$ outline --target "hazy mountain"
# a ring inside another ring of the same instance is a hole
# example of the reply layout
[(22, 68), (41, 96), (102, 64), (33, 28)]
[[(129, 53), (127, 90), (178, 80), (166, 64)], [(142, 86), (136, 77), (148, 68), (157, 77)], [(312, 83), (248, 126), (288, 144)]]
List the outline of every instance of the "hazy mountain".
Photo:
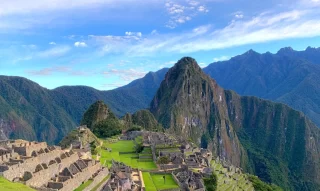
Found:
[(309, 48), (304, 51), (295, 51), (290, 48), (283, 48), (276, 54), (266, 53), (264, 54), (260, 54), (251, 50), (242, 55), (234, 57), (227, 61), (214, 63), (203, 69), (208, 74), (218, 82), (223, 88), (233, 90), (242, 95), (252, 95), (271, 100), (284, 103), (298, 110), (303, 112), (320, 127), (320, 74), (320, 65), (316, 64), (318, 59), (320, 64), (320, 49)]
[(27, 79), (19, 77), (12, 77), (0, 76), (0, 112), (1, 128), (9, 138), (24, 138), (30, 140), (44, 140), (50, 143), (58, 142), (63, 136), (76, 126), (75, 120), (71, 118), (67, 111), (55, 101), (54, 96), (52, 92)]
[(136, 80), (125, 86), (109, 91), (100, 91), (90, 87), (80, 86), (66, 86), (57, 88), (53, 90), (49, 90), (25, 78), (19, 77), (0, 76), (0, 125), (1, 137), (17, 138), (21, 138), (29, 140), (47, 141), (49, 143), (57, 143), (69, 132), (79, 124), (83, 115), (90, 105), (99, 100), (103, 100), (118, 117), (122, 116), (128, 112), (133, 113), (148, 106), (151, 101), (153, 96), (165, 74), (168, 69), (164, 69), (157, 72), (150, 72), (144, 78)]
[[(80, 86), (65, 86), (50, 90), (43, 88), (37, 84), (24, 78), (14, 77), (0, 76), (0, 129), (2, 133), (10, 138), (22, 138), (30, 140), (45, 140), (51, 143), (58, 143), (68, 132), (79, 124), (83, 114), (89, 107), (92, 104), (98, 100), (103, 100), (118, 117), (125, 115), (125, 113), (133, 113), (142, 109), (148, 108), (150, 103), (166, 73), (169, 69), (163, 69), (156, 72), (150, 72), (145, 77), (138, 79), (127, 85), (110, 91), (100, 91), (90, 87)], [(204, 71), (216, 80), (219, 85), (226, 89), (231, 89), (242, 95), (252, 95), (279, 102), (285, 103), (294, 108), (303, 112), (320, 127), (320, 89), (319, 78), (320, 64), (317, 64), (319, 59), (319, 49), (309, 47), (304, 51), (295, 51), (290, 48), (283, 48), (276, 54), (267, 53), (261, 54), (251, 51), (226, 61), (214, 63), (205, 68)]]
[(258, 175), (262, 180), (275, 183), (286, 189), (295, 190), (315, 190), (320, 187), (320, 130), (300, 112), (294, 110), (283, 104), (271, 102), (254, 97), (242, 97), (232, 91), (222, 89), (217, 83), (203, 72), (194, 59), (190, 58), (183, 58), (172, 68), (167, 73), (150, 106), (150, 110), (162, 125), (170, 131), (186, 138), (191, 138), (197, 143), (212, 150), (215, 155), (235, 165), (240, 166), (248, 172)]

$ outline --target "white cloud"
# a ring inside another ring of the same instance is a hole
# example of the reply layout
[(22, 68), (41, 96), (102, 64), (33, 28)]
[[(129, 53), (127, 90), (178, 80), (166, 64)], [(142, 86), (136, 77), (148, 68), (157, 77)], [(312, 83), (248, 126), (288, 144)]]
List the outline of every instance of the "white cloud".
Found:
[(57, 57), (62, 56), (69, 52), (72, 49), (68, 46), (56, 46), (50, 49), (37, 52), (34, 54), (36, 58), (37, 57), (44, 58), (53, 57)]
[(203, 12), (209, 12), (209, 10), (204, 6), (199, 6), (198, 9), (198, 11)]
[(55, 42), (51, 42), (48, 44), (52, 45), (56, 45), (56, 43)]
[(223, 61), (227, 60), (231, 57), (225, 56), (219, 56), (221, 57), (217, 57), (213, 59), (214, 62)]
[(154, 30), (151, 31), (151, 35), (157, 35), (158, 33), (158, 31), (154, 29)]
[(63, 0), (32, 0), (32, 2), (24, 0), (1, 0), (0, 13), (0, 15), (26, 14), (28, 14), (36, 12), (43, 12), (59, 10), (66, 10), (78, 8), (86, 8), (91, 6), (91, 7), (99, 5), (103, 5), (122, 6), (118, 4), (121, 3), (122, 5), (125, 3), (134, 3), (134, 1), (130, 0), (71, 0), (67, 1)]
[(107, 71), (102, 72), (102, 74), (106, 77), (114, 76), (118, 76), (120, 79), (128, 82), (134, 80), (138, 78), (141, 78), (145, 76), (147, 72), (143, 71), (144, 70), (135, 69), (129, 68), (131, 69), (122, 69), (124, 70), (116, 69), (111, 69)]
[(243, 19), (244, 17), (244, 16), (243, 12), (239, 11), (234, 13), (233, 14), (236, 19)]
[(204, 13), (209, 12), (205, 5), (200, 5), (200, 1), (189, 0), (185, 1), (173, 0), (167, 0), (166, 4), (165, 2), (165, 7), (170, 17), (169, 21), (167, 22), (165, 26), (172, 29), (177, 27), (180, 24), (182, 24), (188, 21), (192, 20), (192, 18), (196, 16), (200, 13)]
[(294, 10), (292, 11), (277, 13), (264, 13), (253, 18), (244, 20), (236, 20), (225, 27), (221, 29), (216, 29), (209, 32), (208, 29), (204, 30), (204, 34), (199, 35), (199, 29), (195, 29), (191, 31), (182, 33), (161, 35), (156, 38), (145, 39), (139, 43), (132, 46), (129, 50), (130, 54), (143, 55), (147, 55), (154, 52), (187, 53), (225, 48), (250, 44), (259, 43), (283, 39), (320, 36), (320, 24), (319, 20), (320, 16), (320, 12), (304, 10)]
[(87, 47), (87, 44), (84, 42), (78, 42), (80, 41), (74, 43), (75, 48), (76, 47)]
[(143, 37), (142, 36), (142, 33), (140, 32), (125, 32), (125, 35), (128, 36), (135, 36), (139, 38)]

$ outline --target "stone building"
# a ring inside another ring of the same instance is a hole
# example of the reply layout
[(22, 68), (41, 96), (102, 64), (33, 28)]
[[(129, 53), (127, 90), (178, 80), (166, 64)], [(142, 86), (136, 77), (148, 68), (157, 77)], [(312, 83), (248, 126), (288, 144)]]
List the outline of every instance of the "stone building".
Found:
[(63, 150), (59, 147), (53, 146), (48, 146), (46, 143), (30, 142), (22, 140), (18, 140), (14, 141), (8, 141), (0, 147), (0, 175), (9, 180), (10, 181), (19, 181), (33, 188), (41, 190), (60, 190), (64, 191), (73, 190), (79, 186), (83, 182), (96, 177), (104, 178), (108, 173), (108, 169), (106, 169), (101, 166), (99, 161), (91, 160), (82, 160), (77, 153), (72, 150)]

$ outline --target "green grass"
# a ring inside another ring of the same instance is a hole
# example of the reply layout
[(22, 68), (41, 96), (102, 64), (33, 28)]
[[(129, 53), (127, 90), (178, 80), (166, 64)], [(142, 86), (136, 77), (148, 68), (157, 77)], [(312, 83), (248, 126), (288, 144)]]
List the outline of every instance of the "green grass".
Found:
[(151, 173), (146, 172), (142, 172), (144, 182), (146, 190), (147, 191), (157, 191), (156, 186), (155, 186), (152, 178), (150, 174)]
[(0, 190), (3, 191), (34, 191), (34, 190), (28, 187), (27, 186), (20, 183), (13, 183), (9, 181), (2, 177), (0, 177)]
[[(211, 167), (214, 169), (217, 176), (217, 191), (225, 191), (240, 190), (253, 191), (254, 189), (254, 188), (251, 182), (249, 180), (249, 184), (246, 184), (245, 178), (247, 178), (247, 175), (245, 174), (238, 174), (236, 173), (231, 176), (231, 178), (223, 176), (225, 175), (220, 173), (219, 171), (227, 172), (229, 171), (220, 164), (221, 163), (216, 163), (215, 160), (212, 160), (211, 163)], [(240, 180), (238, 181), (234, 180), (233, 178), (237, 178)], [(230, 182), (228, 183), (230, 184), (225, 184), (224, 181)]]
[[(157, 168), (156, 164), (152, 161), (144, 162), (138, 161), (139, 155), (140, 154), (135, 153), (134, 145), (133, 141), (120, 140), (115, 143), (110, 143), (106, 140), (104, 140), (103, 143), (103, 147), (106, 148), (110, 148), (113, 150), (110, 152), (104, 149), (101, 149), (97, 152), (101, 152), (101, 156), (100, 161), (102, 164), (106, 164), (110, 168), (112, 164), (112, 158), (113, 160), (122, 162), (127, 165), (132, 167), (133, 168), (138, 168), (142, 170), (152, 170)], [(150, 155), (151, 153), (151, 148), (147, 148), (143, 150), (141, 155)], [(120, 154), (118, 153), (121, 152), (130, 152), (132, 153)]]
[(151, 175), (153, 182), (155, 185), (158, 191), (159, 190), (170, 189), (177, 188), (179, 187), (175, 181), (174, 180), (171, 174), (166, 174), (165, 177), (165, 183), (163, 177), (165, 175), (159, 174), (151, 174)]
[(83, 184), (82, 184), (76, 189), (73, 191), (81, 191), (90, 185), (93, 181), (94, 180), (89, 180), (87, 181)]
[(163, 177), (165, 175), (160, 174), (154, 174), (147, 172), (142, 172), (143, 177), (146, 189), (146, 191), (153, 191), (169, 189), (177, 188), (179, 187), (174, 180), (171, 174), (166, 174), (165, 176), (166, 178), (165, 184)]

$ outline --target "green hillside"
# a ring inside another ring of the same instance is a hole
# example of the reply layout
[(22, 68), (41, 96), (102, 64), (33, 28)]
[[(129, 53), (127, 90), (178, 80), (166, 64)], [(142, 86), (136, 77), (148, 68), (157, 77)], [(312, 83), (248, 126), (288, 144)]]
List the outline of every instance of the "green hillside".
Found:
[(151, 103), (150, 110), (162, 125), (172, 132), (187, 139), (191, 138), (196, 143), (213, 151), (214, 155), (219, 157), (236, 166), (240, 166), (247, 172), (257, 175), (264, 181), (277, 184), (285, 189), (296, 190), (314, 190), (320, 187), (320, 129), (301, 113), (283, 104), (271, 102), (254, 97), (242, 97), (234, 92), (224, 90), (212, 79), (203, 72), (194, 59), (187, 57), (180, 60), (174, 67), (170, 69)]

